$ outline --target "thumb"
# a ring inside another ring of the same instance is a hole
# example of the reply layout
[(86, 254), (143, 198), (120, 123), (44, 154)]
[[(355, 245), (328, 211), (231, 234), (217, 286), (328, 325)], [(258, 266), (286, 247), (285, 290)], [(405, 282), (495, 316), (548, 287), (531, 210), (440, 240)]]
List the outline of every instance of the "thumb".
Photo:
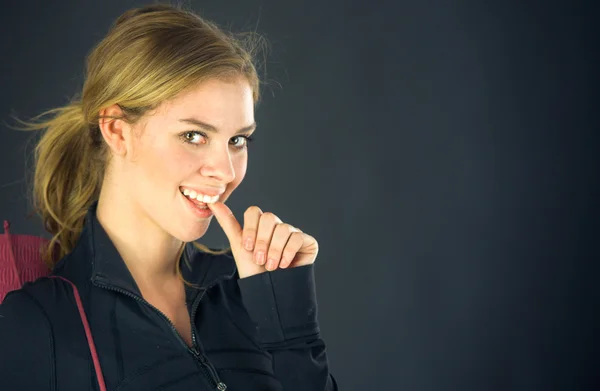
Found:
[(231, 246), (236, 247), (241, 246), (243, 229), (228, 206), (221, 202), (207, 203), (207, 205), (211, 210), (228, 238)]

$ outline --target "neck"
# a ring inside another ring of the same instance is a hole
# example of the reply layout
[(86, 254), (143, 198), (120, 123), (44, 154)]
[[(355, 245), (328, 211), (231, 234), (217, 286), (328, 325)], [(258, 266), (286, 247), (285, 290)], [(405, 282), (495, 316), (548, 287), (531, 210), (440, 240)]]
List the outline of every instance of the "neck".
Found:
[(155, 224), (139, 209), (122, 197), (115, 197), (101, 191), (96, 212), (97, 218), (113, 243), (139, 286), (161, 286), (178, 278), (176, 265), (182, 253), (185, 243), (175, 238)]

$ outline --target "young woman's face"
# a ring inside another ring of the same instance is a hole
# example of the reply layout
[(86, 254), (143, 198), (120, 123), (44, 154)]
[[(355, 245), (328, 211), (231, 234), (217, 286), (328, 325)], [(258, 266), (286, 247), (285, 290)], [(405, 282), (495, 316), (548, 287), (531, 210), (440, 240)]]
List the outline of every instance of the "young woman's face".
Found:
[(219, 200), (224, 202), (242, 181), (246, 173), (248, 153), (246, 139), (254, 130), (254, 104), (252, 90), (248, 82), (241, 78), (235, 81), (212, 80), (204, 82), (182, 94), (172, 101), (166, 102), (150, 113), (137, 125), (143, 128), (139, 137), (133, 141), (133, 157), (129, 165), (131, 171), (126, 177), (131, 179), (127, 185), (139, 210), (153, 222), (178, 239), (188, 242), (198, 239), (206, 232), (212, 216), (204, 217), (193, 210), (188, 197), (182, 194), (183, 189), (195, 190), (207, 195), (220, 194)]

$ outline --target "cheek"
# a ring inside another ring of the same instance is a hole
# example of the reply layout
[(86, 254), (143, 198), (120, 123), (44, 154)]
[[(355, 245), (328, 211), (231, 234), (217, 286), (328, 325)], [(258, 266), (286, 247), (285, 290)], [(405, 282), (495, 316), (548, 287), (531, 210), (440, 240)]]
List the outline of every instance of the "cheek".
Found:
[(143, 164), (145, 174), (155, 186), (163, 186), (169, 182), (176, 182), (190, 170), (193, 170), (193, 165), (194, 161), (193, 157), (176, 147), (165, 145), (156, 145), (150, 152), (146, 154)]
[(233, 188), (237, 187), (241, 183), (244, 178), (246, 174), (247, 168), (247, 152), (242, 154), (238, 157), (234, 158), (232, 162), (235, 173), (235, 179), (233, 183)]

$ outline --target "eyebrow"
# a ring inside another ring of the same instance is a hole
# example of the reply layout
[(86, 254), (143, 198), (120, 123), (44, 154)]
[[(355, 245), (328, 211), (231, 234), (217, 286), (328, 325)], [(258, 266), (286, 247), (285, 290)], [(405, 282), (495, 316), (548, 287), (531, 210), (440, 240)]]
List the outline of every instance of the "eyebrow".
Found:
[[(214, 126), (207, 123), (201, 121), (195, 118), (185, 118), (178, 121), (184, 123), (185, 123), (197, 126), (211, 132), (218, 133), (219, 129)], [(248, 132), (255, 130), (257, 126), (256, 121), (254, 123), (248, 126), (239, 129), (236, 133), (237, 134)]]

